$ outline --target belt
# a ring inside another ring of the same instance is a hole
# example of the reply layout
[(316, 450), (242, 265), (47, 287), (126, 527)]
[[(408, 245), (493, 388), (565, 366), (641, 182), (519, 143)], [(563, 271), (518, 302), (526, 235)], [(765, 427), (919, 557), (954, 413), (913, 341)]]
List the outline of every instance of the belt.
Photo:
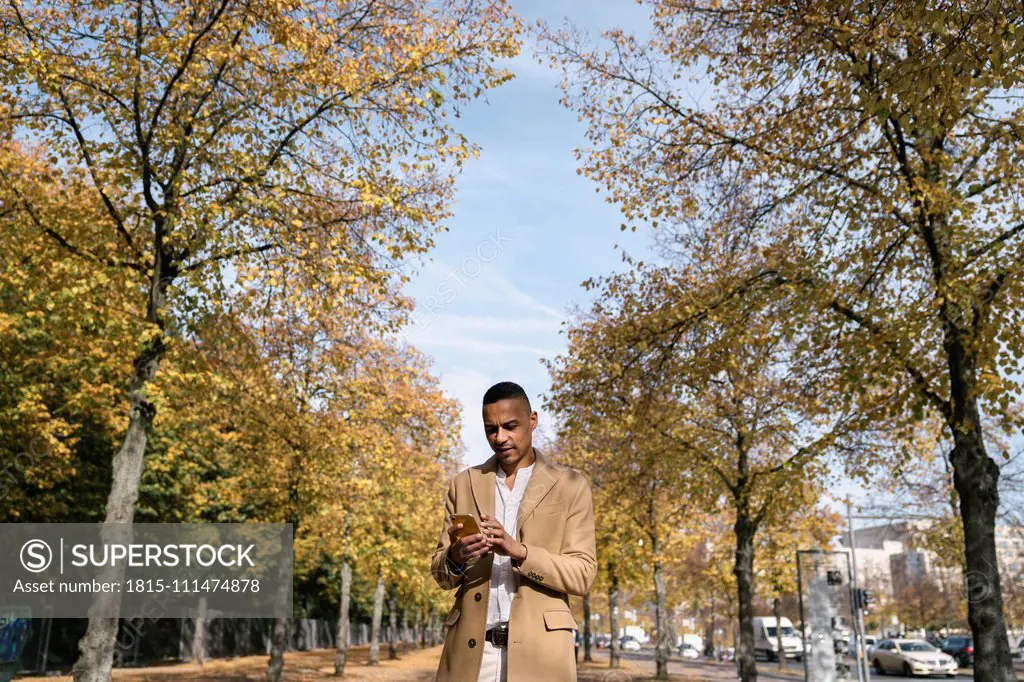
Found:
[(485, 634), (485, 641), (489, 642), (496, 646), (507, 646), (508, 642), (508, 626), (506, 624), (487, 630)]

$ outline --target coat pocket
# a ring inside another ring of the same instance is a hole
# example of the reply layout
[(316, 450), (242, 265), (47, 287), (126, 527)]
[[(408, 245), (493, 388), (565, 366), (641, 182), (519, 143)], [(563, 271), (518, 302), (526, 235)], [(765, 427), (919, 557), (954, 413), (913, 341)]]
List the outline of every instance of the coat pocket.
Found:
[(547, 630), (551, 630), (564, 629), (573, 630), (577, 629), (577, 625), (570, 611), (564, 610), (552, 610), (542, 612), (545, 624)]
[(444, 625), (449, 627), (455, 624), (458, 620), (461, 614), (460, 608), (456, 605), (451, 611), (445, 620)]

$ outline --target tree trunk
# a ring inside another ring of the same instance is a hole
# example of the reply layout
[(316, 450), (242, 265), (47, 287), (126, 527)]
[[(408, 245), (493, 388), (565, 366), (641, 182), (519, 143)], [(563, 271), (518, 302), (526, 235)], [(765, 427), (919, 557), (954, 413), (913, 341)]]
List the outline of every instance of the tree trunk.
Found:
[(287, 647), (288, 642), (289, 618), (285, 617), (277, 617), (274, 621), (273, 631), (271, 641), (271, 649), (266, 676), (267, 682), (280, 682), (284, 664), (284, 653)]
[(614, 565), (610, 563), (609, 568), (610, 579), (609, 594), (609, 625), (611, 638), (610, 645), (610, 658), (609, 663), (611, 668), (619, 668), (621, 663), (618, 636), (618, 619), (620, 592), (618, 583), (618, 579), (614, 569)]
[(49, 617), (44, 620), (43, 633), (41, 637), (39, 653), (37, 663), (37, 667), (41, 674), (45, 674), (47, 670), (53, 617)]
[[(993, 312), (986, 307), (999, 289), (1004, 272), (990, 284), (981, 300), (972, 303), (973, 320), (965, 317), (966, 310), (947, 297), (939, 297), (943, 336), (943, 348), (946, 357), (949, 381), (949, 401), (943, 405), (954, 448), (949, 457), (953, 470), (953, 482), (960, 499), (960, 513), (964, 528), (966, 572), (964, 576), (969, 622), (972, 632), (975, 656), (974, 679), (979, 682), (1013, 682), (1015, 677), (1004, 615), (995, 539), (995, 524), (999, 501), (998, 484), (1000, 473), (998, 465), (989, 457), (985, 448), (979, 398), (977, 359), (982, 351), (972, 328), (985, 322), (984, 316)], [(949, 267), (947, 263), (951, 230), (945, 215), (928, 228), (937, 231), (932, 233), (935, 248), (930, 251), (934, 272), (942, 276)]]
[[(284, 656), (291, 641), (291, 628), (293, 611), (288, 615), (274, 617), (266, 676), (267, 682), (281, 682), (284, 664)], [(288, 600), (288, 595), (293, 589), (293, 582), (290, 575), (289, 567), (281, 566), (278, 572), (279, 585), (277, 592), (277, 604), (280, 609)], [(293, 456), (292, 479), (289, 484), (289, 496), (293, 510), (297, 509), (297, 498), (298, 494), (295, 482), (295, 459)], [(299, 522), (297, 517), (292, 516), (289, 521), (292, 527), (292, 542), (299, 532)]]
[(388, 590), (388, 614), (389, 618), (388, 623), (388, 650), (389, 660), (394, 660), (398, 658), (398, 651), (397, 646), (400, 635), (398, 627), (397, 601), (395, 584), (391, 583)]
[(736, 538), (734, 573), (737, 581), (738, 610), (739, 614), (739, 633), (736, 650), (740, 682), (757, 682), (757, 672), (754, 651), (753, 609), (753, 576), (754, 548), (753, 541), (756, 527), (743, 508), (737, 510), (737, 515), (734, 527)]
[(342, 563), (341, 578), (341, 591), (338, 622), (337, 627), (337, 638), (334, 668), (336, 676), (343, 676), (346, 661), (348, 644), (349, 622), (350, 598), (352, 573), (350, 563), (346, 560)]
[(658, 555), (659, 548), (656, 537), (652, 542), (652, 551), (656, 557), (653, 563), (653, 569), (655, 589), (655, 617), (656, 639), (655, 655), (656, 671), (654, 679), (663, 680), (668, 679), (669, 636), (666, 614), (666, 589), (663, 572), (662, 564)]
[(400, 642), (400, 654), (404, 655), (408, 653), (409, 637), (409, 632), (408, 609), (401, 609), (400, 630), (401, 637)]
[(584, 662), (592, 662), (591, 649), (591, 609), (589, 592), (583, 596), (583, 621), (584, 619), (583, 630)]
[(207, 600), (206, 595), (200, 595), (198, 603), (197, 615), (194, 621), (194, 628), (192, 646), (192, 661), (199, 664), (200, 668), (204, 665), (206, 654), (206, 628)]
[(385, 593), (385, 586), (383, 574), (379, 571), (374, 597), (371, 627), (371, 637), (368, 661), (369, 665), (379, 665), (380, 661), (380, 633), (384, 599)]
[[(147, 393), (147, 386), (156, 374), (167, 349), (163, 336), (164, 324), (159, 312), (163, 309), (166, 293), (175, 273), (169, 268), (165, 256), (158, 252), (154, 270), (155, 278), (150, 289), (147, 310), (147, 320), (157, 326), (160, 331), (146, 345), (134, 361), (134, 372), (128, 387), (129, 420), (123, 443), (112, 463), (112, 482), (106, 505), (104, 524), (129, 524), (133, 522), (143, 468), (146, 446), (156, 410)], [(90, 615), (87, 631), (79, 643), (79, 657), (71, 671), (75, 682), (110, 682), (119, 617), (101, 617)], [(125, 567), (121, 566), (104, 572), (101, 579), (105, 582), (122, 582)], [(106, 594), (102, 597), (113, 610), (119, 611), (121, 600), (119, 592)]]
[(964, 525), (966, 562), (968, 571), (965, 576), (966, 597), (968, 602), (968, 621), (972, 630), (975, 652), (974, 679), (978, 682), (1012, 682), (1016, 681), (1003, 612), (1002, 595), (995, 539), (995, 525), (999, 499), (997, 488), (999, 473), (998, 465), (985, 452), (976, 400), (967, 398), (968, 405), (953, 409), (955, 413), (967, 412), (960, 421), (964, 428), (954, 430), (954, 447), (950, 458), (954, 467), (954, 484), (960, 496), (961, 517)]
[(141, 620), (138, 624), (138, 628), (134, 634), (133, 641), (134, 639), (133, 654), (133, 665), (138, 666), (139, 662), (139, 653), (143, 634), (142, 630), (143, 624)]
[[(776, 634), (777, 648), (780, 654), (778, 657), (778, 670), (783, 670), (785, 666), (785, 657), (781, 621), (780, 597), (773, 598), (773, 614), (775, 618), (776, 626)], [(856, 623), (852, 623), (852, 627), (856, 627)]]
[(713, 594), (710, 600), (709, 615), (705, 620), (705, 642), (704, 655), (710, 657), (715, 655), (715, 620), (716, 618), (715, 599)]
[(429, 646), (432, 647), (436, 646), (439, 640), (438, 631), (438, 617), (434, 608), (432, 607), (429, 615), (428, 636)]

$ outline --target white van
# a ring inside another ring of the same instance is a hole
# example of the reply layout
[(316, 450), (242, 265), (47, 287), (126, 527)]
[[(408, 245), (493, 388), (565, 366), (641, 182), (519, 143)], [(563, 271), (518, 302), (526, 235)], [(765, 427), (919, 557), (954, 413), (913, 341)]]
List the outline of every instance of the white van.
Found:
[[(755, 640), (754, 647), (755, 658), (762, 657), (772, 661), (778, 660), (778, 633), (776, 629), (776, 619), (772, 617), (754, 617), (753, 621), (754, 635)], [(784, 658), (800, 660), (803, 654), (803, 642), (799, 632), (795, 630), (790, 620), (784, 616), (780, 620)]]
[(639, 626), (626, 626), (620, 629), (620, 636), (630, 636), (632, 637), (641, 644), (645, 644), (649, 642), (649, 638), (643, 627)]
[(699, 652), (704, 652), (704, 639), (700, 635), (689, 633), (686, 634), (678, 635), (676, 642), (676, 648), (682, 647), (685, 644), (691, 646)]

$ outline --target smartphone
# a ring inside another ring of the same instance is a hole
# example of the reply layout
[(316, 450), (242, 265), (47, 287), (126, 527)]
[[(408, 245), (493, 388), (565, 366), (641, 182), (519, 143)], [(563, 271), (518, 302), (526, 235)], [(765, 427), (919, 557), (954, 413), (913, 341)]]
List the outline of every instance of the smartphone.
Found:
[(457, 537), (462, 538), (467, 536), (481, 533), (478, 523), (474, 515), (469, 514), (454, 514), (452, 517), (452, 525), (463, 523), (463, 528), (457, 531)]

